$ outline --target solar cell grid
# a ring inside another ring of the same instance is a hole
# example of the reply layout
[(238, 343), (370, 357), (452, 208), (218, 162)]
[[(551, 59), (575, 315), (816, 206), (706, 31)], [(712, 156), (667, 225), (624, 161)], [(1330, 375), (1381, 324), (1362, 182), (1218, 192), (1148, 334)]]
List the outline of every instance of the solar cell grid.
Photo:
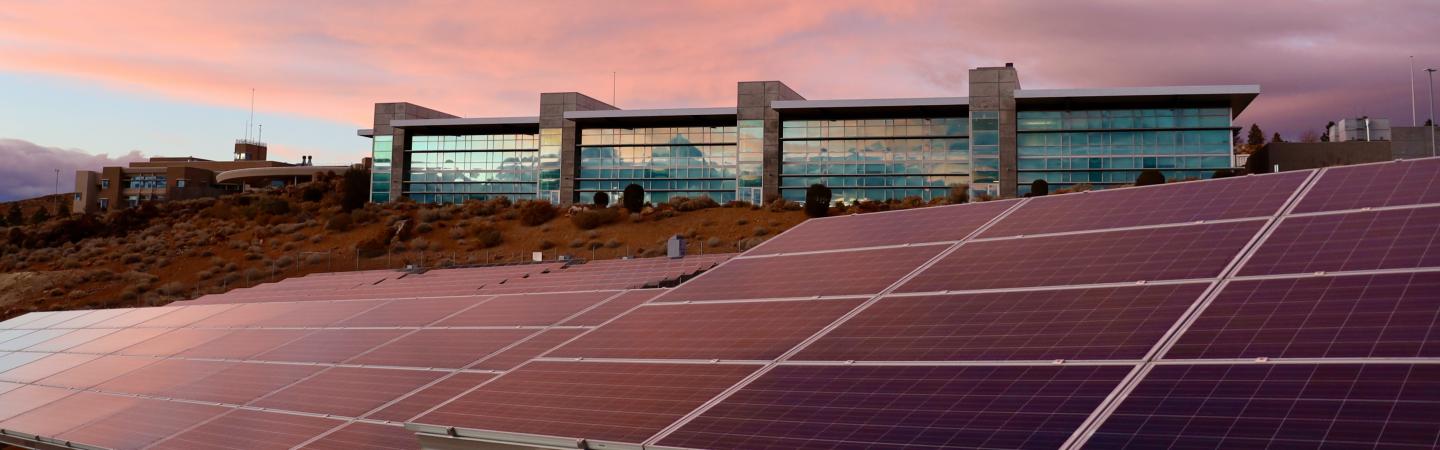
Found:
[(663, 289), (648, 289), (627, 291), (618, 296), (576, 316), (559, 323), (564, 326), (594, 326), (606, 322), (638, 305), (645, 303), (667, 291)]
[(1308, 177), (1312, 171), (1296, 171), (1282, 173), (1171, 184), (1138, 188), (1109, 189), (1078, 194), (1034, 198), (984, 232), (980, 237), (985, 238), (1139, 226), (1269, 216), (1278, 212), (1280, 208)]
[(1240, 275), (1263, 275), (1338, 271), (1431, 267), (1440, 266), (1440, 206), (1413, 209), (1378, 211), (1285, 218), (1240, 271)]
[(1006, 210), (1015, 205), (1016, 201), (998, 201), (959, 205), (921, 208), (880, 213), (860, 214), (808, 220), (799, 225), (794, 230), (767, 241), (746, 255), (764, 255), (811, 251), (884, 246), (960, 240)]
[(415, 422), (468, 428), (625, 442), (641, 442), (659, 431), (752, 372), (760, 366), (716, 364), (657, 364), (578, 362), (531, 362), (419, 418)]
[(103, 337), (117, 331), (113, 329), (76, 329), (64, 334), (27, 348), (28, 351), (37, 351), (54, 352), (65, 351), (76, 346), (84, 344)]
[(477, 363), (471, 368), (486, 370), (509, 370), (554, 348), (589, 330), (578, 328), (554, 328), (545, 330), (538, 334), (512, 347), (492, 355)]
[(183, 328), (171, 330), (165, 333), (120, 350), (114, 354), (145, 356), (155, 356), (168, 357), (224, 336), (231, 332), (227, 330), (211, 329), (194, 329)]
[(364, 417), (371, 419), (406, 422), (423, 412), (461, 394), (470, 389), (497, 376), (493, 374), (466, 372), (458, 372), (452, 376), (401, 399), (392, 404)]
[(527, 329), (422, 329), (350, 360), (347, 363), (388, 366), (402, 366), (428, 368), (462, 368), (515, 342), (534, 334), (537, 330)]
[(140, 402), (138, 398), (80, 392), (39, 406), (0, 422), (0, 429), (21, 430), (34, 435), (52, 437), (75, 428), (91, 421), (103, 418), (121, 411)]
[(1231, 282), (1201, 313), (1166, 354), (1166, 358), (1253, 358), (1440, 357), (1440, 277), (1433, 273), (1301, 278)]
[(75, 330), (55, 329), (41, 329), (0, 343), (0, 351), (14, 351), (23, 350), (29, 347), (34, 346), (65, 335)]
[(781, 366), (767, 373), (659, 441), (660, 445), (696, 448), (795, 449), (860, 448), (1059, 448), (1130, 370), (1130, 366), (930, 366), (885, 367), (881, 366)]
[(5, 372), (23, 366), (32, 362), (50, 355), (49, 353), (27, 352), (13, 352), (11, 353), (0, 353), (0, 373)]
[(14, 329), (12, 330), (0, 330), (0, 343), (28, 334), (33, 332), (35, 330), (26, 330)]
[(266, 394), (273, 392), (320, 371), (323, 367), (302, 365), (274, 364), (240, 363), (167, 391), (167, 397), (232, 404), (247, 404)]
[(1250, 221), (998, 240), (968, 242), (899, 288), (896, 292), (928, 292), (954, 290), (968, 290), (1122, 282), (1213, 278), (1222, 270), (1252, 238), (1264, 222)]
[(1242, 365), (1156, 365), (1099, 427), (1086, 446), (1092, 448), (1433, 448), (1440, 436), (1440, 365), (1374, 364), (1325, 364), (1317, 365), (1248, 364)]
[(34, 321), (54, 313), (52, 312), (31, 312), (0, 322), (0, 329), (21, 329), (21, 325)]
[(56, 436), (57, 438), (102, 447), (120, 449), (139, 449), (230, 410), (220, 406), (142, 399), (124, 409)]
[(9, 390), (0, 395), (0, 421), (5, 421), (35, 408), (43, 406), (72, 395), (75, 391), (63, 389), (33, 385), (25, 385)]
[(172, 311), (141, 323), (136, 326), (145, 327), (173, 328), (189, 326), (195, 322), (231, 309), (238, 305), (194, 305), (175, 307)]
[(658, 300), (662, 302), (699, 301), (822, 296), (865, 295), (878, 293), (947, 248), (945, 244), (832, 253), (790, 255), (752, 259), (736, 259), (682, 285)]
[(1307, 212), (1432, 203), (1440, 203), (1440, 159), (1429, 158), (1412, 161), (1381, 163), (1327, 168), (1320, 179), (1295, 209), (1296, 212)]
[(407, 333), (407, 330), (383, 329), (325, 329), (316, 331), (304, 337), (255, 356), (253, 359), (267, 361), (312, 362), (335, 364), (340, 363)]
[(127, 313), (128, 311), (124, 309), (102, 309), (53, 325), (52, 328), (82, 328), (91, 327), (96, 323), (105, 321)]
[(314, 331), (308, 330), (286, 329), (243, 329), (229, 332), (222, 336), (193, 347), (177, 354), (177, 356), (188, 358), (239, 359), (248, 359), (254, 356), (305, 336)]
[(67, 350), (68, 352), (77, 353), (106, 354), (115, 352), (166, 333), (171, 330), (162, 328), (124, 328), (107, 335), (102, 339), (92, 340), (86, 343), (78, 345)]
[(551, 357), (670, 359), (768, 360), (776, 358), (861, 304), (863, 299), (822, 300), (732, 303), (701, 303), (642, 307), (547, 354)]
[(418, 448), (415, 434), (398, 425), (384, 425), (362, 422), (353, 422), (315, 442), (305, 445), (302, 449), (323, 449), (346, 450), (366, 449), (375, 450), (385, 450), (407, 448)]
[(29, 329), (42, 329), (49, 328), (60, 323), (81, 317), (95, 312), (98, 310), (74, 310), (70, 311), (59, 311), (47, 313), (37, 319), (27, 322), (19, 324), (16, 328)]
[(179, 388), (232, 367), (238, 363), (168, 359), (159, 361), (116, 377), (97, 386), (96, 390), (111, 392), (163, 396)]
[(435, 326), (545, 326), (552, 325), (586, 309), (618, 293), (614, 291), (601, 291), (554, 294), (512, 295), (498, 296), (484, 303), (438, 322)]
[(332, 367), (306, 380), (280, 390), (251, 404), (255, 406), (313, 413), (357, 417), (400, 397), (444, 375), (442, 372), (414, 370)]
[(1199, 297), (1209, 284), (1185, 284), (1130, 287), (902, 297), (885, 297), (802, 350), (791, 360), (972, 361), (998, 360), (1109, 359), (1138, 359), (1143, 357)]
[(136, 326), (144, 322), (151, 320), (179, 309), (178, 307), (152, 307), (148, 308), (134, 308), (122, 309), (127, 313), (113, 317), (91, 325), (91, 328), (124, 328)]
[(427, 325), (492, 297), (490, 296), (470, 296), (457, 298), (423, 298), (392, 301), (339, 323), (336, 325), (347, 327), (380, 327), (395, 326), (406, 327)]
[(49, 355), (0, 373), (0, 380), (12, 382), (30, 383), (70, 369), (94, 359), (98, 356), (90, 355), (60, 354), (49, 354)]
[(41, 384), (80, 389), (90, 388), (114, 378), (159, 361), (159, 359), (140, 357), (102, 356), (96, 359), (38, 381)]
[(243, 449), (266, 450), (286, 450), (343, 423), (339, 420), (319, 417), (247, 410), (233, 410), (219, 417), (157, 443), (152, 449), (191, 450), (232, 450)]

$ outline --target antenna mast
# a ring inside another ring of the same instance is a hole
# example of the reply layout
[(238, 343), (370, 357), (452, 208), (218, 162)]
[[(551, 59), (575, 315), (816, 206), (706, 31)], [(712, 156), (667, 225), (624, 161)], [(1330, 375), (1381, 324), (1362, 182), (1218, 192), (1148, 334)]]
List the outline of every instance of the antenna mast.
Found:
[(612, 72), (612, 100), (611, 105), (618, 107), (616, 97), (616, 90), (617, 92), (616, 86), (618, 77), (617, 72)]
[(252, 92), (250, 104), (250, 108), (249, 117), (247, 121), (246, 140), (248, 141), (251, 135), (251, 131), (253, 127), (254, 106), (255, 94), (255, 90), (256, 89), (252, 88)]

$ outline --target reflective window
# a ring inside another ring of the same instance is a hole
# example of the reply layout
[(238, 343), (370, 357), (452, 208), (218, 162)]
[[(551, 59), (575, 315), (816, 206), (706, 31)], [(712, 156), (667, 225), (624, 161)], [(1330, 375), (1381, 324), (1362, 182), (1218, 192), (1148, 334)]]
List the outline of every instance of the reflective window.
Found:
[(806, 188), (813, 184), (822, 184), (831, 188), (833, 200), (842, 201), (899, 199), (914, 196), (927, 200), (946, 195), (949, 185), (968, 183), (971, 170), (971, 152), (970, 121), (965, 117), (935, 117), (843, 120), (791, 120), (782, 122), (780, 194), (788, 200), (803, 201)]
[(393, 137), (389, 135), (377, 135), (372, 138), (371, 202), (382, 203), (389, 201), (391, 160)]
[(614, 199), (630, 184), (638, 184), (645, 188), (648, 201), (662, 202), (676, 196), (695, 197), (708, 196), (720, 203), (734, 200), (737, 187), (739, 152), (736, 142), (739, 138), (739, 127), (667, 127), (622, 129), (602, 128), (581, 130), (580, 169), (576, 190), (582, 202), (587, 201), (597, 192), (609, 192)]
[(440, 136), (412, 136), (407, 156), (409, 168), (402, 190), (415, 201), (425, 203), (456, 203), (471, 199), (482, 200), (502, 196), (514, 199), (535, 198), (540, 172), (539, 134), (509, 134)]
[(1231, 146), (1230, 111), (1226, 108), (1176, 108), (1158, 109), (1055, 111), (1023, 111), (1018, 113), (1017, 156), (1019, 192), (1028, 193), (1029, 184), (1038, 179), (1047, 180), (1052, 190), (1090, 183), (1095, 188), (1132, 184), (1142, 169), (1159, 169), (1170, 180), (1198, 179), (1211, 177), (1215, 170), (1231, 167)]

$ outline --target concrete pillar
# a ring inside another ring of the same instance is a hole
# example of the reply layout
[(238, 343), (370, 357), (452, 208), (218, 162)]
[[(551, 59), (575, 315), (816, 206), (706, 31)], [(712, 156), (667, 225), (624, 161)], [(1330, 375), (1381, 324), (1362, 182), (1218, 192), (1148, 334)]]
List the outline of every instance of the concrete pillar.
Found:
[(779, 81), (747, 81), (738, 83), (737, 94), (737, 139), (739, 200), (749, 200), (745, 190), (760, 188), (764, 202), (769, 202), (779, 197), (779, 179), (781, 160), (780, 133), (781, 129), (779, 112), (771, 107), (772, 102), (779, 100), (804, 100), (803, 96)]
[(564, 112), (572, 111), (616, 110), (616, 107), (577, 92), (541, 93), (539, 124), (540, 132), (540, 152), (539, 198), (547, 199), (550, 192), (557, 192), (559, 204), (568, 205), (578, 201), (576, 179), (580, 172), (579, 150), (579, 130), (574, 120), (564, 119)]
[[(1001, 67), (982, 67), (969, 70), (969, 95), (972, 141), (972, 178), (972, 186), (984, 182), (984, 170), (976, 170), (977, 164), (982, 167), (987, 163), (999, 162), (995, 180), (1000, 196), (1004, 198), (1015, 197), (1017, 193), (1017, 147), (1015, 90), (1020, 88), (1017, 71), (1011, 64)], [(976, 154), (976, 117), (992, 115), (998, 119), (998, 152), (995, 156)]]

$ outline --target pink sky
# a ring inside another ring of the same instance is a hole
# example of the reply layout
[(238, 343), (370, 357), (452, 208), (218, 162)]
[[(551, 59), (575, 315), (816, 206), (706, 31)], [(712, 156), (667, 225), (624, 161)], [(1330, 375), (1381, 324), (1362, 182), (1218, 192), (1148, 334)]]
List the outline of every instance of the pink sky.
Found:
[[(1340, 117), (1367, 114), (1409, 125), (1407, 56), (1415, 55), (1419, 66), (1440, 66), (1440, 2), (1416, 0), (1360, 1), (881, 1), (613, 1), (398, 2), (394, 1), (92, 2), (49, 0), (9, 2), (0, 14), (0, 72), (63, 77), (115, 91), (178, 102), (244, 109), (252, 86), (260, 92), (260, 112), (310, 117), (367, 128), (374, 101), (409, 101), (456, 114), (474, 116), (534, 115), (539, 92), (577, 90), (608, 101), (612, 71), (618, 72), (618, 105), (627, 108), (733, 105), (737, 80), (780, 79), (811, 99), (966, 95), (965, 69), (1016, 62), (1024, 88), (1044, 88), (1202, 84), (1262, 84), (1264, 93), (1241, 120), (1294, 136)], [(147, 150), (138, 137), (130, 148)], [(36, 142), (43, 145), (71, 146), (67, 142)]]

